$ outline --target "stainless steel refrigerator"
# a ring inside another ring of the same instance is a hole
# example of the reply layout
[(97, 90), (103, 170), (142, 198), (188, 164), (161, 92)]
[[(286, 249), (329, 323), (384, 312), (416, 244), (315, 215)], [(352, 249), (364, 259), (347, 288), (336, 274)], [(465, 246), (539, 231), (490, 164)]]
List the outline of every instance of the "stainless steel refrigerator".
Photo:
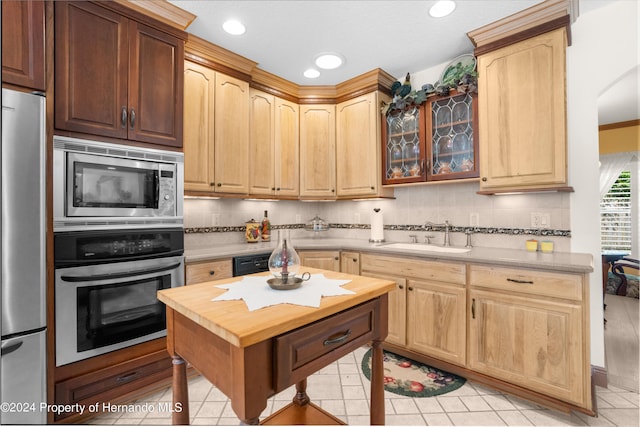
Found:
[(46, 412), (41, 405), (46, 403), (46, 239), (45, 170), (45, 97), (37, 95), (19, 92), (2, 88), (2, 97), (1, 200), (2, 219), (0, 232), (2, 245), (1, 291), (2, 325), (1, 329), (0, 386), (0, 424), (46, 424)]

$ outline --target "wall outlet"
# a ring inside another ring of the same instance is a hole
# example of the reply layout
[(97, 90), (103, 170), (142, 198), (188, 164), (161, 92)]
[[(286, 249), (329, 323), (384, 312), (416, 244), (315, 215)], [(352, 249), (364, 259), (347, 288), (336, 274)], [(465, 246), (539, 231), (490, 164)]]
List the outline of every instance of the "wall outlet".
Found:
[(295, 223), (299, 224), (300, 222), (301, 224), (301, 216), (300, 214), (296, 214), (295, 217)]
[(550, 225), (550, 214), (548, 213), (544, 213), (540, 214), (540, 227), (543, 228), (548, 228)]
[(358, 212), (354, 212), (353, 217), (354, 223), (359, 224), (361, 222), (360, 213)]
[(532, 212), (531, 215), (531, 227), (534, 228), (540, 228), (540, 221), (541, 221), (539, 213)]
[(550, 214), (548, 213), (544, 213), (532, 212), (531, 215), (531, 227), (534, 228), (548, 228), (550, 225)]
[(219, 226), (220, 224), (220, 218), (221, 214), (217, 213), (213, 213), (211, 216), (212, 227), (213, 226)]
[(470, 213), (470, 215), (469, 222), (470, 226), (475, 227), (479, 226), (479, 213)]

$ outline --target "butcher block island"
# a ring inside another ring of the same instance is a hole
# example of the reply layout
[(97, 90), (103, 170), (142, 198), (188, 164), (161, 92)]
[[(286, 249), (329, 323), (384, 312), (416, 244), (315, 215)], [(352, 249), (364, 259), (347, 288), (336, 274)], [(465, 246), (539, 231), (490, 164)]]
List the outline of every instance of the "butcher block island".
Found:
[[(173, 360), (173, 401), (175, 410), (172, 420), (174, 424), (189, 424), (186, 361), (190, 364), (230, 399), (233, 410), (243, 423), (284, 425), (291, 424), (345, 424), (341, 421), (312, 403), (306, 393), (306, 378), (326, 366), (369, 342), (372, 347), (371, 407), (371, 424), (384, 425), (383, 349), (381, 344), (387, 335), (388, 307), (388, 293), (396, 287), (392, 281), (305, 267), (311, 274), (311, 280), (301, 286), (316, 286), (319, 280), (328, 283), (340, 283), (343, 295), (322, 296), (317, 306), (282, 303), (251, 310), (244, 299), (211, 301), (232, 291), (221, 287), (260, 286), (263, 278), (266, 287), (270, 273), (259, 273), (160, 291), (157, 298), (167, 305), (167, 349)], [(291, 404), (261, 421), (259, 417), (266, 407), (267, 399), (295, 384), (296, 392)], [(293, 290), (274, 291), (287, 294)]]

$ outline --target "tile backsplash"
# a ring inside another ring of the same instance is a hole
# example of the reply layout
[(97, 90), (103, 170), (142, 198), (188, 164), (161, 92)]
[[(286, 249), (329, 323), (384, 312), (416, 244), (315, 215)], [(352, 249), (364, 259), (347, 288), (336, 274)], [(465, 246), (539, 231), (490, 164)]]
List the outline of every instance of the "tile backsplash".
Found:
[[(264, 210), (268, 211), (272, 225), (276, 228), (285, 226), (294, 228), (293, 237), (314, 237), (314, 233), (305, 231), (302, 225), (318, 215), (333, 226), (329, 231), (318, 233), (317, 238), (345, 238), (368, 239), (370, 235), (370, 215), (375, 207), (382, 210), (385, 225), (384, 236), (386, 241), (409, 241), (409, 234), (416, 234), (421, 242), (426, 234), (434, 235), (433, 242), (441, 244), (443, 237), (441, 231), (423, 231), (422, 226), (425, 222), (442, 223), (446, 220), (454, 227), (451, 234), (451, 244), (463, 246), (467, 240), (463, 230), (473, 229), (472, 244), (478, 247), (502, 247), (518, 249), (524, 248), (524, 241), (533, 237), (539, 240), (550, 240), (554, 242), (556, 251), (570, 251), (570, 202), (568, 193), (536, 193), (488, 196), (477, 195), (478, 183), (467, 182), (395, 188), (395, 199), (355, 201), (313, 202), (289, 201), (256, 201), (237, 199), (185, 199), (185, 244), (187, 249), (205, 247), (212, 244), (244, 242), (244, 221), (262, 219)], [(537, 226), (531, 223), (536, 218)]]

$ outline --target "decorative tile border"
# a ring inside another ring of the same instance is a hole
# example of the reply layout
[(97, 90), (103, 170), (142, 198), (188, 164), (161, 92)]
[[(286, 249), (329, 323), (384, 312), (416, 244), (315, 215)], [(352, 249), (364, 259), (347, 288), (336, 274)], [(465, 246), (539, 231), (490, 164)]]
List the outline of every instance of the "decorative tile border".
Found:
[[(514, 235), (546, 236), (555, 237), (571, 237), (571, 230), (542, 229), (513, 228), (495, 227), (470, 227), (450, 226), (450, 232), (458, 232), (463, 233), (470, 229), (475, 234)], [(241, 226), (221, 226), (184, 228), (185, 234), (203, 233), (245, 232), (245, 225)], [(385, 225), (383, 229), (393, 231), (412, 231), (421, 232), (426, 231), (445, 232), (445, 226), (402, 225)], [(331, 223), (329, 228), (336, 229), (360, 229), (365, 230), (370, 229), (370, 224), (345, 224)], [(272, 230), (285, 229), (302, 229), (306, 226), (303, 224), (286, 224), (284, 225), (272, 225)]]

